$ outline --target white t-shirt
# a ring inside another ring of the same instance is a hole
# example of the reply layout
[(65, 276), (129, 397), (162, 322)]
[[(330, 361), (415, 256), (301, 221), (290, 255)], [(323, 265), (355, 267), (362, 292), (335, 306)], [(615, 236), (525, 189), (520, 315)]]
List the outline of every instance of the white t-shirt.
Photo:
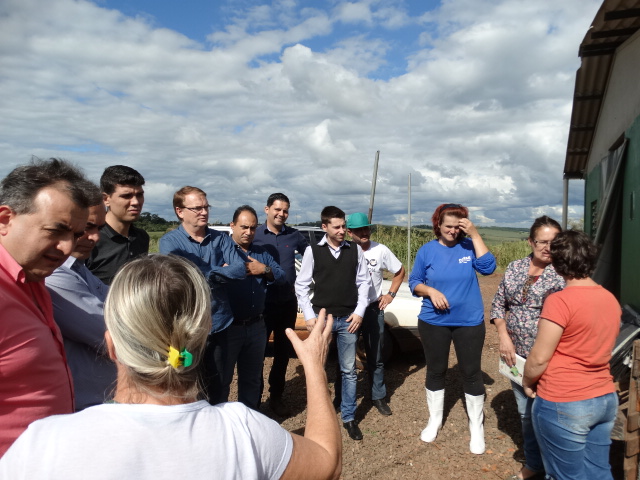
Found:
[(0, 461), (0, 478), (13, 480), (42, 478), (66, 480), (81, 479), (126, 479), (130, 478), (155, 480), (244, 479), (277, 479), (281, 477), (291, 457), (293, 441), (290, 434), (275, 422), (239, 403), (229, 403), (213, 406), (204, 401), (172, 406), (116, 404), (97, 405), (75, 414), (52, 416), (32, 423)]
[(376, 301), (382, 294), (383, 269), (389, 271), (394, 274), (398, 272), (403, 265), (392, 252), (389, 248), (374, 241), (370, 241), (370, 247), (365, 251), (363, 251), (371, 277), (371, 286), (369, 294), (369, 303)]

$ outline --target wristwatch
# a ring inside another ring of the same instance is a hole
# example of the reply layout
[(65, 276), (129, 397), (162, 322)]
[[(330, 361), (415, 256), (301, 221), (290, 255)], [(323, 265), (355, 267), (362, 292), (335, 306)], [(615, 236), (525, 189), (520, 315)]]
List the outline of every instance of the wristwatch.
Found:
[(265, 265), (265, 267), (264, 274), (267, 275), (271, 273), (272, 271), (271, 267), (267, 265)]
[(396, 296), (396, 293), (398, 292), (393, 292), (389, 291), (388, 294), (389, 295), (393, 298), (397, 297)]

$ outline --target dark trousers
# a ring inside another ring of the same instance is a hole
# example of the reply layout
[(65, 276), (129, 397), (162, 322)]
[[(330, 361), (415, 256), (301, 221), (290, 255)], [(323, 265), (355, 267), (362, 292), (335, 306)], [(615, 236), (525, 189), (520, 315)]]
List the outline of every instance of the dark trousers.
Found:
[(223, 383), (224, 361), (227, 356), (227, 348), (228, 344), (227, 337), (227, 329), (214, 333), (210, 333), (208, 337), (203, 356), (201, 370), (201, 380), (203, 392), (210, 404), (214, 405), (223, 402)]
[(486, 332), (484, 322), (476, 326), (449, 327), (432, 325), (418, 319), (418, 328), (422, 343), (426, 361), (427, 369), (425, 386), (429, 391), (437, 391), (445, 388), (445, 379), (448, 366), (448, 361), (451, 342), (453, 342), (460, 370), (463, 377), (463, 389), (466, 394), (476, 396), (485, 394), (481, 368), (481, 356)]
[(290, 358), (294, 353), (292, 345), (285, 333), (285, 328), (290, 328), (294, 329), (297, 315), (297, 302), (295, 298), (289, 301), (278, 303), (266, 303), (263, 314), (266, 326), (266, 336), (267, 342), (272, 332), (274, 336), (273, 347), (273, 364), (269, 376), (269, 389), (271, 396), (281, 396), (284, 391), (287, 367)]
[(227, 329), (227, 356), (224, 361), (224, 369), (222, 377), (223, 383), (221, 397), (222, 402), (228, 401), (230, 386), (232, 382), (236, 365), (237, 371), (238, 401), (250, 408), (257, 410), (260, 404), (261, 397), (262, 375), (266, 342), (264, 321), (261, 316), (259, 320), (244, 324), (232, 323)]

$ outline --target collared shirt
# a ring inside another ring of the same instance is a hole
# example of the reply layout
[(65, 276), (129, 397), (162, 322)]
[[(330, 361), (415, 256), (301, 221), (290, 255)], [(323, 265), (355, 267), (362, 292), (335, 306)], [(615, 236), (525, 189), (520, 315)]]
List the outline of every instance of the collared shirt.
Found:
[(104, 339), (105, 327), (103, 307), (109, 288), (90, 272), (81, 260), (70, 256), (65, 263), (44, 280), (52, 299), (54, 318), (62, 333), (67, 359), (72, 372), (76, 399), (76, 410), (103, 403), (110, 397), (116, 380), (116, 368), (114, 363), (108, 356)]
[[(342, 248), (351, 248), (355, 246), (358, 252), (358, 266), (355, 280), (358, 290), (358, 300), (354, 313), (362, 318), (369, 303), (368, 298), (370, 285), (369, 274), (366, 261), (361, 248), (355, 244), (343, 241), (338, 249), (335, 249), (328, 243), (325, 235), (318, 243), (319, 247), (326, 244), (329, 250), (335, 258), (339, 257)], [(314, 262), (313, 253), (310, 245), (305, 252), (302, 263), (295, 285), (295, 290), (300, 308), (304, 314), (306, 321), (316, 317), (315, 313), (312, 306), (309, 295), (310, 286), (313, 278)]]
[(296, 251), (302, 255), (306, 250), (308, 243), (306, 239), (297, 229), (284, 225), (281, 231), (276, 234), (268, 229), (266, 222), (257, 228), (254, 240), (254, 244), (264, 246), (271, 255), (279, 264), (286, 274), (286, 281), (282, 284), (270, 284), (267, 289), (267, 303), (284, 303), (295, 299), (295, 294), (294, 285), (296, 280), (295, 259)]
[(529, 278), (529, 270), (531, 263), (531, 255), (524, 258), (513, 261), (508, 266), (494, 297), (490, 314), (491, 322), (498, 317), (506, 320), (506, 327), (518, 355), (527, 358), (537, 335), (539, 318), (545, 300), (552, 293), (562, 290), (565, 286), (565, 281), (555, 270), (551, 264), (547, 265), (540, 276), (528, 289), (525, 296), (524, 287)]
[(177, 229), (169, 232), (162, 237), (159, 242), (159, 252), (165, 254), (175, 254), (188, 259), (198, 267), (207, 279), (211, 288), (212, 328), (212, 333), (221, 331), (228, 327), (233, 321), (233, 314), (229, 303), (227, 285), (228, 281), (244, 279), (246, 275), (245, 259), (239, 255), (230, 236), (224, 233), (208, 228), (202, 242), (198, 242), (189, 235), (181, 224)]
[(31, 422), (51, 415), (73, 413), (73, 391), (72, 378), (66, 362), (62, 336), (54, 320), (51, 300), (43, 282), (26, 282), (25, 272), (1, 244), (0, 247), (0, 426), (0, 457)]
[(236, 248), (241, 256), (249, 256), (259, 262), (271, 267), (274, 278), (273, 282), (268, 281), (264, 275), (247, 275), (245, 279), (233, 281), (227, 284), (229, 299), (235, 320), (236, 319), (244, 320), (262, 314), (264, 308), (267, 289), (267, 285), (274, 284), (283, 284), (286, 280), (285, 273), (272, 256), (263, 246), (252, 244), (247, 252), (244, 252), (241, 247), (234, 242)]
[(90, 271), (104, 283), (110, 285), (120, 267), (129, 261), (139, 256), (147, 254), (149, 249), (149, 236), (147, 232), (132, 225), (129, 228), (128, 238), (116, 232), (107, 222), (100, 230), (100, 238), (96, 245), (92, 251), (90, 256), (85, 262)]

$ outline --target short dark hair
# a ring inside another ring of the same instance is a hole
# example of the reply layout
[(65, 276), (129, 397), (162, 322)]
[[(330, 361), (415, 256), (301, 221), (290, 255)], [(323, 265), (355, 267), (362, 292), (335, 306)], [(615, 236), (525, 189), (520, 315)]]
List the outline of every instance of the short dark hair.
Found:
[(100, 179), (100, 187), (102, 191), (108, 195), (113, 194), (117, 185), (125, 185), (139, 187), (143, 186), (145, 184), (145, 180), (139, 172), (130, 167), (122, 165), (114, 165), (106, 168), (103, 173)]
[(248, 211), (254, 215), (256, 219), (257, 222), (258, 220), (258, 216), (254, 208), (248, 205), (242, 205), (236, 209), (233, 215), (233, 220), (231, 221), (235, 224), (240, 214), (245, 211)]
[(0, 182), (0, 205), (7, 205), (15, 213), (19, 215), (32, 213), (34, 200), (42, 188), (52, 187), (68, 194), (73, 203), (82, 208), (87, 208), (100, 202), (94, 202), (96, 195), (101, 199), (101, 193), (96, 185), (87, 179), (81, 169), (62, 159), (52, 158), (44, 160), (34, 156), (29, 164), (16, 167)]
[(337, 207), (333, 206), (327, 206), (322, 209), (321, 215), (321, 223), (324, 225), (328, 225), (331, 221), (331, 219), (336, 218), (344, 220), (346, 216), (344, 211)]
[(530, 229), (529, 238), (533, 240), (539, 228), (546, 227), (556, 229), (560, 232), (563, 230), (559, 223), (555, 220), (545, 215), (535, 219)]
[(560, 232), (550, 244), (550, 252), (552, 259), (552, 264), (558, 274), (571, 279), (582, 279), (590, 277), (595, 269), (598, 253), (598, 249), (584, 232), (573, 230), (566, 230)]
[(269, 207), (273, 205), (276, 201), (281, 201), (286, 202), (289, 206), (290, 204), (289, 198), (284, 194), (282, 193), (273, 193), (268, 197), (266, 206)]
[(469, 213), (467, 208), (459, 204), (448, 203), (439, 205), (435, 210), (432, 216), (432, 224), (434, 233), (436, 237), (440, 237), (441, 235), (440, 225), (442, 224), (445, 215), (450, 215), (459, 218), (468, 218)]

